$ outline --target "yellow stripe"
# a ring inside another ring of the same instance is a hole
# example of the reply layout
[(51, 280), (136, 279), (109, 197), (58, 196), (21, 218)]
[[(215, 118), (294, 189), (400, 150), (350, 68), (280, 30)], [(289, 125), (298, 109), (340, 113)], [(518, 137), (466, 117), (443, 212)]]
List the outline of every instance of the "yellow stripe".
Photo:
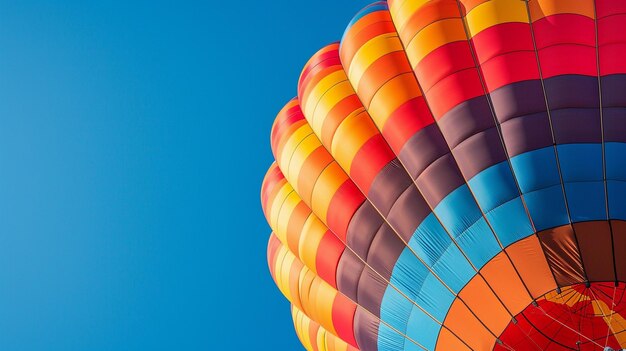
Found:
[(324, 94), (327, 91), (338, 82), (346, 79), (344, 70), (338, 70), (328, 75), (320, 80), (309, 92), (304, 94), (302, 98), (301, 103), (302, 110), (306, 116), (313, 116), (313, 113), (318, 101)]
[(293, 187), (289, 183), (285, 183), (279, 190), (276, 194), (273, 201), (269, 217), (270, 217), (270, 224), (271, 228), (276, 228), (278, 223), (278, 219), (283, 202), (292, 191), (293, 193)]
[(414, 67), (426, 56), (436, 49), (446, 44), (457, 41), (466, 40), (466, 35), (462, 20), (459, 18), (454, 18), (450, 19), (446, 19), (435, 22), (427, 26), (416, 34), (409, 42), (406, 49), (407, 54), (413, 67)]
[(288, 195), (281, 208), (278, 216), (276, 228), (272, 228), (279, 239), (287, 248), (287, 231), (288, 225), (294, 210), (299, 203), (301, 203), (301, 200), (297, 193), (293, 192)]
[(299, 255), (304, 264), (316, 273), (316, 262), (319, 245), (323, 237), (327, 230), (327, 227), (313, 214), (306, 220), (302, 230), (302, 233), (299, 244)]
[[(407, 73), (396, 77), (388, 82), (379, 89), (372, 99), (368, 111), (377, 126), (379, 130), (383, 130), (386, 123), (391, 114), (401, 105), (413, 98), (420, 96), (420, 92), (417, 88), (413, 89), (406, 89), (407, 80), (414, 80), (413, 73)], [(389, 98), (393, 95), (393, 99)]]
[(311, 204), (312, 209), (320, 219), (327, 223), (327, 216), (330, 203), (333, 197), (341, 185), (345, 182), (348, 177), (340, 167), (334, 160), (322, 173), (316, 182), (314, 186)]
[(293, 297), (290, 290), (288, 282), (288, 274), (287, 276), (287, 280), (284, 274), (284, 268), (285, 264), (284, 262), (287, 258), (288, 250), (282, 245), (278, 250), (276, 256), (275, 276), (275, 283), (279, 289), (288, 300), (293, 302)]
[(318, 316), (320, 317), (319, 322), (323, 325), (325, 329), (334, 334), (336, 334), (332, 320), (332, 309), (334, 300), (338, 292), (332, 287), (318, 278), (319, 282), (315, 296), (316, 307), (318, 312)]
[(337, 129), (333, 139), (331, 148), (333, 156), (342, 167), (344, 169), (350, 172), (355, 155), (370, 138), (378, 133), (378, 129), (373, 124), (368, 114), (364, 112), (352, 115), (348, 117), (341, 123)]
[(308, 157), (316, 150), (321, 147), (322, 147), (321, 143), (315, 134), (311, 134), (300, 142), (294, 151), (290, 160), (288, 171), (288, 175), (289, 179), (293, 179), (295, 184), (295, 188), (302, 194), (301, 184), (298, 184), (299, 176), (301, 170)]
[(350, 63), (348, 77), (354, 87), (358, 87), (359, 83), (365, 72), (377, 59), (389, 53), (404, 50), (399, 39), (395, 33), (386, 33), (372, 38), (360, 47), (355, 54)]
[(390, 4), (390, 10), (394, 23), (396, 23), (396, 28), (400, 29), (404, 27), (404, 26), (414, 13), (418, 11), (422, 6), (426, 4), (429, 0), (407, 0), (403, 2), (397, 2), (395, 1)]
[[(281, 151), (280, 160), (278, 160), (279, 166), (281, 170), (289, 170), (289, 164), (292, 157), (296, 149), (300, 142), (313, 133), (313, 132), (309, 125), (305, 123), (305, 124), (300, 127), (288, 136), (287, 142), (284, 143)], [(284, 172), (285, 176), (289, 181), (293, 181), (295, 179), (290, 178), (289, 172)]]
[(466, 17), (469, 32), (472, 37), (487, 28), (500, 24), (514, 22), (528, 23), (528, 16), (525, 2), (518, 0), (492, 0), (481, 4), (476, 7), (469, 12)]
[(305, 115), (306, 118), (313, 117), (310, 119), (317, 124), (321, 134), (323, 123), (331, 110), (341, 101), (347, 97), (354, 94), (354, 90), (351, 84), (348, 80), (344, 80), (331, 88), (322, 96), (319, 99), (313, 115)]

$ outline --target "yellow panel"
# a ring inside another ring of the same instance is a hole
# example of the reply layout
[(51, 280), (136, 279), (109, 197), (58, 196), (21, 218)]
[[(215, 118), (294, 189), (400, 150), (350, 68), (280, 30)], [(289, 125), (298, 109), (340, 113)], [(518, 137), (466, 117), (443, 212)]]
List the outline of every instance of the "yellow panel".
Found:
[(313, 272), (305, 268), (302, 272), (299, 279), (299, 292), (303, 292), (300, 296), (300, 301), (302, 302), (302, 306), (301, 310), (311, 318), (317, 320), (314, 314), (315, 310), (311, 307), (313, 306), (308, 294), (305, 292), (308, 292), (316, 276)]
[(380, 133), (372, 122), (368, 114), (363, 111), (362, 113), (350, 116), (343, 121), (337, 129), (333, 139), (331, 148), (333, 157), (338, 161), (345, 170), (350, 171), (352, 163), (356, 154), (367, 141), (373, 136)]
[(317, 273), (315, 268), (316, 266), (317, 251), (322, 238), (327, 231), (327, 227), (313, 214), (311, 214), (305, 223), (303, 227), (299, 245), (300, 256), (305, 265)]
[(303, 96), (300, 96), (302, 110), (306, 116), (313, 116), (313, 112), (320, 98), (333, 86), (339, 82), (347, 79), (343, 70), (338, 70), (328, 75), (320, 80), (312, 89), (308, 89), (304, 92)]
[(317, 337), (317, 341), (318, 351), (327, 351), (327, 347), (326, 343), (327, 337), (327, 333), (324, 329), (320, 328), (318, 330)]
[(333, 197), (339, 188), (348, 178), (346, 174), (337, 163), (336, 161), (333, 161), (321, 174), (314, 186), (311, 204), (312, 209), (320, 219), (326, 223), (328, 208)]
[(321, 325), (331, 333), (336, 334), (332, 320), (332, 313), (333, 303), (337, 295), (337, 291), (331, 286), (326, 283), (321, 279), (317, 279), (319, 282), (316, 290), (316, 294), (315, 298), (320, 319), (318, 320)]
[(389, 53), (403, 50), (401, 43), (395, 32), (380, 35), (369, 40), (358, 49), (350, 63), (348, 77), (354, 87), (358, 87), (360, 80), (368, 68), (379, 58)]
[[(284, 144), (281, 151), (280, 159), (277, 159), (279, 166), (283, 171), (288, 169), (289, 162), (292, 156), (294, 151), (301, 141), (313, 133), (312, 129), (309, 125), (305, 123), (291, 134), (288, 136), (288, 140)], [(282, 172), (288, 180), (295, 180), (290, 178), (286, 172)]]
[(410, 72), (395, 77), (383, 85), (375, 94), (371, 101), (368, 111), (373, 120), (380, 130), (383, 130), (385, 124), (390, 115), (400, 106), (407, 101), (422, 95), (418, 88), (414, 75)]
[(411, 39), (406, 47), (406, 51), (413, 67), (414, 67), (426, 56), (436, 49), (446, 44), (458, 41), (467, 40), (467, 38), (461, 18), (453, 18), (451, 19), (446, 19), (435, 22), (424, 28)]
[(566, 14), (566, 13), (583, 15), (593, 19), (594, 17), (594, 2), (590, 0), (562, 1), (564, 0), (532, 0), (528, 3), (531, 14), (532, 20), (535, 21), (547, 16), (558, 14)]
[(278, 227), (278, 218), (280, 213), (280, 209), (284, 200), (294, 191), (292, 187), (289, 183), (285, 183), (277, 193), (274, 199), (270, 213), (270, 225), (272, 229)]
[(469, 32), (472, 37), (483, 30), (496, 25), (509, 22), (515, 22), (528, 23), (528, 15), (525, 2), (518, 0), (493, 0), (480, 4), (469, 12), (466, 17)]
[(295, 181), (295, 189), (302, 192), (301, 186), (298, 182), (300, 173), (304, 164), (310, 155), (316, 150), (321, 147), (322, 147), (321, 143), (315, 134), (310, 134), (298, 144), (291, 157), (287, 166), (288, 170), (286, 177)]
[(390, 3), (390, 11), (394, 22), (397, 28), (402, 28), (415, 12), (419, 10), (419, 8), (426, 4), (430, 0), (407, 0), (403, 1), (394, 1)]
[(317, 105), (313, 111), (313, 115), (305, 115), (305, 117), (313, 123), (319, 124), (319, 130), (321, 131), (323, 122), (331, 110), (333, 108), (342, 100), (349, 96), (355, 94), (352, 86), (348, 80), (344, 80), (328, 90), (326, 94), (319, 99)]
[(293, 212), (297, 205), (301, 203), (302, 201), (297, 193), (293, 192), (288, 195), (279, 211), (276, 228), (272, 228), (279, 239), (284, 245), (287, 245), (287, 230), (289, 222), (292, 216)]
[(288, 251), (284, 246), (281, 246), (277, 254), (275, 273), (276, 277), (276, 284), (288, 300), (293, 302), (293, 295), (289, 285), (289, 273), (291, 266), (290, 262), (293, 262), (293, 260), (290, 261)]

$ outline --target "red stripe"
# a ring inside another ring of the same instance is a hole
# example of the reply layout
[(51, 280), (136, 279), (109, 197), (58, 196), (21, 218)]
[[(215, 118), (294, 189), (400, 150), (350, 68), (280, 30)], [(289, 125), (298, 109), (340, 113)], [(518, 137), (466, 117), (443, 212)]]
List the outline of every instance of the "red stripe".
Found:
[(445, 78), (438, 83), (427, 93), (427, 97), (432, 113), (437, 120), (446, 114), (450, 110), (457, 105), (470, 99), (484, 94), (481, 82), (476, 68), (471, 68), (453, 74)]
[(481, 67), (484, 77), (487, 90), (491, 92), (503, 86), (513, 83), (526, 80), (539, 79), (539, 74), (536, 57), (534, 52), (514, 52), (498, 56), (483, 64)]
[(350, 172), (350, 176), (353, 180), (361, 189), (364, 194), (368, 194), (371, 184), (382, 168), (396, 157), (389, 148), (381, 134), (376, 134), (369, 139), (359, 150), (356, 154), (352, 162)]
[(337, 289), (336, 272), (339, 260), (345, 249), (344, 245), (332, 232), (327, 231), (322, 238), (318, 247), (316, 254), (316, 266), (317, 274), (325, 281)]
[(337, 336), (349, 344), (355, 347), (358, 347), (354, 333), (354, 318), (356, 309), (356, 305), (342, 294), (337, 294), (337, 295), (333, 303), (332, 318), (333, 324), (337, 333)]
[(409, 138), (422, 129), (434, 122), (434, 120), (427, 105), (423, 97), (420, 96), (407, 101), (403, 104), (391, 114), (384, 127), (383, 134), (385, 138), (397, 155)]
[(443, 45), (430, 53), (420, 61), (414, 69), (423, 91), (427, 92), (438, 82), (456, 72), (467, 68), (475, 66), (469, 46), (466, 41), (458, 41)]
[(341, 185), (333, 197), (328, 208), (327, 221), (328, 227), (338, 236), (341, 241), (345, 242), (346, 240), (348, 224), (356, 211), (366, 199), (356, 187), (352, 181), (348, 180)]

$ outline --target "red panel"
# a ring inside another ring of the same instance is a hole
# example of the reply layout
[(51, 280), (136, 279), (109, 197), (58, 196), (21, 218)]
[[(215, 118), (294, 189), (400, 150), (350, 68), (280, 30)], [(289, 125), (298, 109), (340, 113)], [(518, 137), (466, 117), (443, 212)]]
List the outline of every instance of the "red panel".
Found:
[(504, 23), (485, 29), (472, 38), (472, 42), (477, 54), (478, 61), (482, 63), (496, 56), (515, 51), (529, 51), (534, 52), (534, 48), (530, 29), (528, 24), (524, 23)]
[(487, 89), (491, 92), (505, 85), (525, 80), (539, 79), (539, 74), (536, 57), (534, 52), (524, 52), (514, 52), (496, 57), (483, 64), (481, 68), (483, 72)]
[(453, 74), (445, 78), (434, 86), (427, 94), (427, 99), (434, 116), (437, 121), (444, 116), (446, 112), (461, 103), (478, 96), (484, 95), (484, 91), (476, 68), (471, 68)]
[(539, 56), (543, 77), (545, 79), (559, 75), (576, 74), (591, 76), (597, 76), (596, 56), (595, 47), (590, 47), (572, 44), (564, 44), (546, 48), (539, 51)]
[(350, 176), (353, 180), (361, 189), (363, 193), (368, 194), (371, 184), (382, 168), (390, 162), (395, 156), (389, 148), (381, 134), (376, 134), (367, 141), (356, 154), (352, 162), (350, 172)]
[(424, 98), (420, 96), (407, 101), (399, 107), (392, 113), (387, 121), (383, 130), (383, 135), (397, 155), (403, 147), (407, 140), (417, 132), (425, 127), (434, 123), (434, 120)]
[(316, 254), (316, 266), (317, 274), (325, 281), (337, 289), (336, 278), (336, 271), (339, 260), (345, 248), (344, 244), (334, 235), (329, 231), (327, 231), (322, 238), (318, 247)]
[(330, 203), (328, 211), (327, 220), (328, 227), (344, 242), (346, 241), (347, 228), (350, 220), (358, 208), (366, 200), (362, 194), (351, 181), (346, 181), (337, 191)]
[(356, 309), (356, 305), (342, 294), (337, 294), (333, 304), (332, 318), (334, 326), (338, 336), (349, 344), (355, 347), (358, 347), (355, 339), (353, 327), (354, 321), (354, 317)]
[(420, 61), (414, 69), (422, 89), (427, 92), (438, 82), (444, 78), (458, 71), (475, 66), (469, 46), (466, 41), (458, 41), (443, 45), (430, 53)]

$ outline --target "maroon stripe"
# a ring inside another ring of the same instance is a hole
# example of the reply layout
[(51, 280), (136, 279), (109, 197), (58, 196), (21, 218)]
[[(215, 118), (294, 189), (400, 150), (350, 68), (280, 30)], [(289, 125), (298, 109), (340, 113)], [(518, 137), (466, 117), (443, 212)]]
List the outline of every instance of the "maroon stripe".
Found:
[(350, 250), (344, 250), (344, 251), (339, 261), (337, 269), (337, 289), (353, 301), (357, 301), (358, 283), (362, 272), (365, 266), (363, 262)]
[(451, 149), (453, 149), (465, 140), (482, 131), (495, 125), (491, 111), (487, 99), (482, 95), (464, 102), (456, 106), (444, 115), (438, 122), (439, 127), (447, 142)]
[(383, 223), (383, 220), (373, 206), (368, 202), (364, 202), (361, 207), (357, 210), (352, 219), (348, 228), (347, 237), (347, 246), (351, 248), (360, 257), (367, 257), (368, 252), (372, 241), (375, 235)]
[(431, 124), (413, 135), (409, 139), (405, 144), (398, 156), (405, 166), (413, 179), (417, 179), (425, 169), (437, 159), (449, 152), (449, 148), (437, 124)]
[(578, 283), (583, 283), (585, 280), (582, 263), (572, 226), (570, 224), (542, 231), (537, 234), (542, 245), (549, 265), (555, 277), (557, 284), (562, 287)]
[(367, 196), (368, 198), (384, 216), (386, 216), (396, 201), (412, 182), (408, 175), (398, 160), (394, 159), (385, 166), (375, 178), (371, 185), (370, 190)]
[(361, 351), (377, 351), (378, 339), (378, 333), (380, 321), (366, 311), (362, 307), (357, 307), (354, 319), (354, 328), (355, 338)]
[(552, 145), (553, 144), (550, 126), (550, 122), (544, 107), (544, 112), (541, 112), (514, 118), (503, 122), (501, 126), (502, 135), (510, 158), (520, 154)]
[(483, 170), (507, 159), (506, 155), (502, 147), (502, 143), (498, 131), (495, 126), (484, 131), (477, 133), (463, 142), (452, 151), (460, 169), (465, 179), (470, 179)]
[(416, 181), (418, 186), (426, 200), (434, 208), (446, 196), (465, 182), (455, 162), (456, 162), (450, 153), (443, 156), (429, 165)]

